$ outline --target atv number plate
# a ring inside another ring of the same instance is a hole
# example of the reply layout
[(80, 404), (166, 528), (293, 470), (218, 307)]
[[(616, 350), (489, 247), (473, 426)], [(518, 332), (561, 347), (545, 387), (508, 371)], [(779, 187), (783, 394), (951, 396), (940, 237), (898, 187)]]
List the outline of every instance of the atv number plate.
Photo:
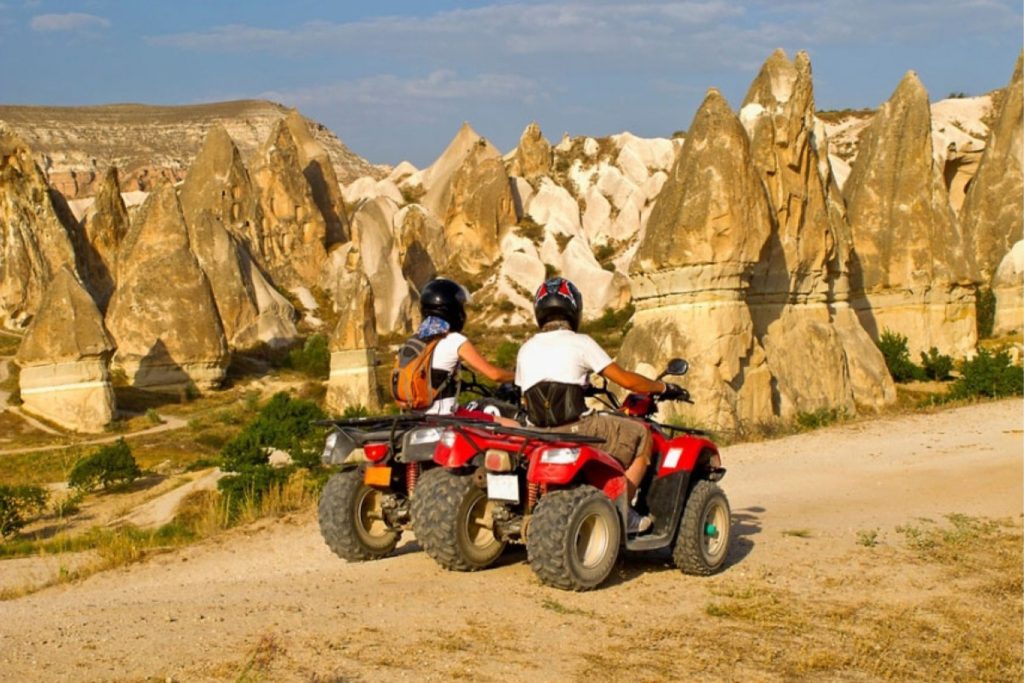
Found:
[(369, 486), (385, 487), (389, 487), (391, 483), (391, 467), (387, 466), (373, 466), (366, 469), (364, 475), (364, 483)]
[(519, 503), (519, 484), (517, 475), (513, 474), (497, 474), (487, 473), (487, 481), (488, 497), (492, 499), (508, 501), (515, 503)]

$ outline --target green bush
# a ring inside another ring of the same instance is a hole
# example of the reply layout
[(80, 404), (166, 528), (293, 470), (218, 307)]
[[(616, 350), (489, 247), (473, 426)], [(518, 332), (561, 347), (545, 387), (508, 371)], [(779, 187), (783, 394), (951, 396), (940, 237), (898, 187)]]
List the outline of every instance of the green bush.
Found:
[[(282, 486), (296, 467), (315, 469), (319, 467), (322, 444), (322, 429), (313, 422), (326, 418), (325, 414), (315, 403), (291, 398), (287, 393), (281, 392), (274, 395), (261, 409), (256, 417), (240, 433), (224, 446), (221, 452), (221, 469), (234, 473), (221, 479), (217, 485), (227, 499), (229, 509), (234, 515), (245, 501), (257, 502), (274, 486)], [(269, 463), (269, 452), (276, 449), (285, 451), (290, 455), (293, 465), (281, 468), (272, 468)]]
[(979, 339), (988, 339), (992, 337), (994, 325), (996, 302), (995, 293), (989, 288), (978, 288), (976, 299), (976, 330)]
[(330, 353), (328, 347), (328, 338), (321, 334), (315, 334), (306, 339), (302, 347), (291, 350), (288, 359), (288, 365), (298, 371), (315, 378), (325, 379), (329, 376), (330, 364)]
[(515, 367), (520, 344), (516, 342), (505, 340), (500, 343), (495, 352), (495, 362), (498, 367), (510, 369)]
[(342, 418), (344, 419), (365, 417), (369, 417), (369, 409), (365, 406), (361, 404), (357, 404), (355, 405), (349, 405), (345, 407), (342, 413)]
[(972, 359), (963, 361), (960, 365), (961, 376), (952, 386), (949, 393), (950, 398), (961, 399), (980, 396), (993, 397), (1000, 397), (1024, 394), (1024, 373), (1020, 366), (1013, 366), (1008, 351), (1002, 350), (995, 353), (980, 347), (976, 356)]
[(907, 337), (898, 333), (885, 329), (882, 333), (878, 342), (878, 347), (882, 353), (890, 373), (896, 382), (906, 382), (924, 377), (923, 371), (911, 361), (908, 346), (908, 341)]
[(936, 347), (932, 347), (927, 353), (921, 352), (921, 367), (924, 375), (929, 379), (938, 381), (942, 381), (949, 378), (954, 365), (953, 359), (947, 355), (940, 354)]
[(100, 483), (107, 490), (113, 483), (130, 483), (140, 476), (141, 472), (127, 443), (121, 437), (115, 443), (102, 446), (91, 454), (78, 460), (72, 468), (68, 478), (69, 486), (85, 491), (90, 490)]
[(20, 486), (0, 485), (0, 536), (6, 538), (20, 531), (28, 521), (27, 517), (33, 513), (42, 511), (46, 506), (47, 495), (44, 489), (38, 486)]
[(824, 427), (845, 419), (846, 415), (845, 409), (841, 408), (821, 408), (811, 412), (798, 412), (796, 416), (795, 421), (798, 427), (803, 430), (812, 430)]

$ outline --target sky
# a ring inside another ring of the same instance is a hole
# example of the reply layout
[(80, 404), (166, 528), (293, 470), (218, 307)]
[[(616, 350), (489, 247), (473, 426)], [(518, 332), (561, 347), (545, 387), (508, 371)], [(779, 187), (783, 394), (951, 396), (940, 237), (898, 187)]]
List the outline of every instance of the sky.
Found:
[(78, 105), (123, 102), (183, 104), (263, 97), (294, 107), (331, 128), (351, 149), (374, 163), (428, 165), (443, 151), (464, 120), (505, 152), (513, 148), (527, 124), (535, 120), (553, 143), (564, 134), (602, 136), (627, 131), (645, 137), (664, 137), (688, 128), (708, 88), (715, 87), (737, 108), (764, 61), (776, 49), (810, 54), (818, 109), (875, 108), (888, 99), (906, 71), (916, 70), (934, 102), (956, 92), (976, 96), (1007, 84), (1023, 44), (1020, 0), (696, 0), (673, 2), (619, 0), (502, 2), (387, 0), (377, 2), (177, 0), (0, 0), (0, 104)]

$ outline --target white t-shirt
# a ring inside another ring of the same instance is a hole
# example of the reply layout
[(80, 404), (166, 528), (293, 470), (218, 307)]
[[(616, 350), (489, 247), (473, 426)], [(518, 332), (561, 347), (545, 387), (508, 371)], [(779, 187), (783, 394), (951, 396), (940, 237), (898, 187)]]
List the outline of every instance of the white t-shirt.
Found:
[(612, 363), (611, 357), (589, 336), (568, 330), (555, 330), (539, 333), (523, 344), (517, 355), (515, 382), (523, 392), (541, 381), (552, 381), (570, 384), (586, 385), (590, 373), (599, 373)]
[[(457, 332), (450, 332), (438, 342), (432, 357), (431, 368), (435, 370), (442, 370), (449, 373), (455, 371), (459, 363), (459, 348), (467, 341), (467, 337)], [(449, 397), (435, 400), (433, 404), (424, 412), (428, 414), (448, 415), (454, 412), (457, 405), (457, 397)]]

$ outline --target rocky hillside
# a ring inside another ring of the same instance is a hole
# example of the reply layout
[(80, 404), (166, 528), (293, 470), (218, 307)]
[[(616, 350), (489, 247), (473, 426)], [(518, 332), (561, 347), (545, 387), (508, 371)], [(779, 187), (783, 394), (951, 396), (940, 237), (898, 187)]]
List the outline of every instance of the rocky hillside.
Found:
[[(150, 190), (158, 178), (181, 181), (211, 128), (218, 124), (228, 132), (247, 162), (270, 133), (276, 122), (291, 110), (282, 105), (264, 100), (239, 100), (235, 101), (183, 106), (157, 106), (137, 104), (119, 104), (83, 107), (0, 106), (0, 119), (29, 145), (52, 186), (69, 199), (94, 196), (108, 166), (119, 168), (122, 191)], [(386, 170), (371, 164), (348, 149), (336, 135), (323, 125), (306, 119), (316, 140), (326, 151), (341, 183), (367, 175), (382, 177)]]

